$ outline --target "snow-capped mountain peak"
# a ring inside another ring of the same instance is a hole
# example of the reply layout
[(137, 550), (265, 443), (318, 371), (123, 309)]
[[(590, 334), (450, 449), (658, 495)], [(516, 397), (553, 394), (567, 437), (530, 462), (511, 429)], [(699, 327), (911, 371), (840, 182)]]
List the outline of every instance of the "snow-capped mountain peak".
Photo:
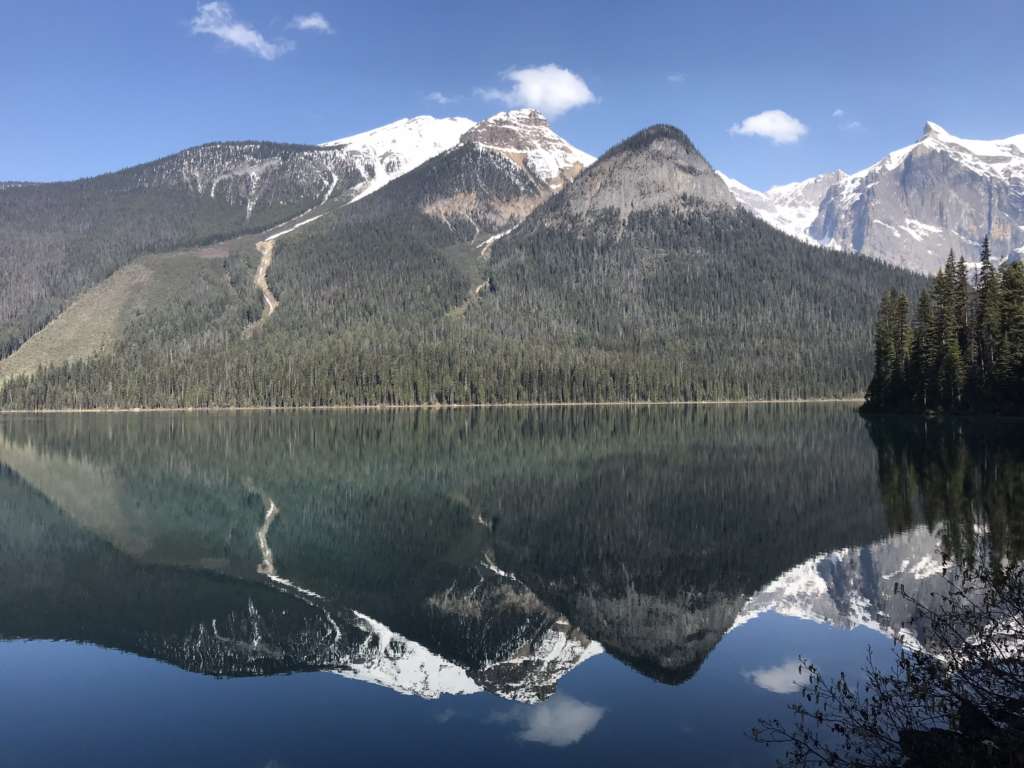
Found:
[(555, 192), (585, 168), (594, 162), (596, 158), (570, 144), (553, 130), (545, 117), (535, 109), (519, 109), (498, 113), (474, 126), (462, 136), (462, 141), (500, 152), (518, 164), (527, 168)]
[(363, 197), (382, 187), (393, 179), (415, 168), (435, 156), (457, 145), (462, 135), (476, 124), (473, 120), (461, 117), (437, 118), (430, 116), (420, 116), (412, 118), (405, 118), (371, 130), (327, 142), (320, 146), (341, 149), (363, 174), (363, 182), (355, 188), (353, 200)]
[(817, 216), (821, 202), (831, 186), (848, 176), (841, 170), (819, 175), (805, 180), (772, 187), (763, 192), (749, 187), (719, 171), (717, 172), (740, 204), (771, 225), (803, 241), (813, 243), (817, 242), (809, 235), (809, 228)]
[(941, 556), (938, 536), (923, 525), (866, 546), (847, 548), (816, 556), (782, 574), (749, 598), (733, 624), (730, 631), (767, 612), (849, 629), (864, 627), (894, 637), (915, 639), (906, 626), (912, 615), (913, 606), (894, 592), (894, 585), (899, 584), (911, 594), (927, 602), (936, 602), (947, 591), (949, 585), (944, 576), (946, 565)]
[(818, 216), (808, 231), (811, 237), (821, 242), (870, 254), (914, 270), (936, 272), (950, 250), (975, 262), (982, 238), (989, 236), (997, 260), (1024, 252), (1024, 134), (996, 140), (963, 139), (929, 120), (919, 141), (888, 154), (884, 159), (841, 181), (825, 196)]
[(969, 262), (975, 262), (982, 238), (989, 236), (996, 259), (1019, 258), (1024, 254), (1024, 134), (993, 140), (963, 139), (933, 121), (927, 121), (917, 142), (891, 152), (870, 166), (849, 175), (839, 172), (759, 192), (722, 176), (739, 202), (768, 223), (801, 239), (841, 249), (855, 251), (921, 272), (935, 272), (951, 249)]
[(1024, 134), (1020, 134), (1001, 139), (985, 140), (967, 139), (954, 135), (938, 124), (932, 121), (926, 121), (920, 142), (930, 139), (941, 142), (958, 145), (976, 155), (996, 158), (1001, 157), (1011, 157), (1024, 151)]
[(388, 124), (359, 133), (322, 143), (321, 146), (372, 149), (383, 154), (390, 151), (408, 151), (421, 146), (425, 148), (438, 147), (448, 148), (457, 144), (460, 137), (476, 124), (472, 119), (460, 117), (436, 118), (427, 114), (411, 118), (403, 118)]

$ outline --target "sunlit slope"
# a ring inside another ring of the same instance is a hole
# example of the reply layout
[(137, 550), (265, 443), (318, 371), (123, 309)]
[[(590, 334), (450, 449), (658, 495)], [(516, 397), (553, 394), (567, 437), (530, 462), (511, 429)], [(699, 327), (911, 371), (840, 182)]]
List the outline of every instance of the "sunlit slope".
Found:
[(77, 298), (60, 314), (30, 338), (10, 356), (0, 360), (0, 385), (20, 375), (30, 375), (49, 366), (58, 366), (116, 352), (120, 343), (130, 338), (135, 343), (170, 341), (184, 344), (221, 335), (230, 340), (239, 339), (262, 313), (263, 300), (255, 281), (261, 257), (257, 244), (265, 240), (276, 241), (348, 203), (347, 197), (333, 199), (259, 234), (235, 237), (209, 245), (140, 256)]
[(243, 241), (239, 240), (206, 247), (143, 257), (118, 270), (108, 278), (86, 292), (9, 357), (0, 361), (0, 382), (21, 375), (27, 375), (47, 366), (82, 360), (97, 354), (110, 352), (123, 337), (125, 329), (137, 318), (180, 307), (200, 296), (218, 296), (226, 304), (236, 295), (230, 288), (225, 262), (232, 246), (239, 246)]

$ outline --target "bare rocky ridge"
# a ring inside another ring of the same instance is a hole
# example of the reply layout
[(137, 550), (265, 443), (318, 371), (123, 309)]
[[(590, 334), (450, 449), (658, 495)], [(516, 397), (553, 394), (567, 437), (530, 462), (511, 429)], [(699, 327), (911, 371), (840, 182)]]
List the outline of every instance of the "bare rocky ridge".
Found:
[[(594, 161), (593, 157), (571, 145), (553, 131), (545, 117), (535, 110), (525, 109), (500, 113), (479, 123), (463, 135), (449, 165), (463, 169), (455, 177), (465, 182), (447, 193), (442, 186), (440, 195), (428, 195), (428, 201), (421, 206), (421, 211), (454, 227), (454, 221), (468, 222), (473, 229), (471, 239), (480, 244), (481, 253), (485, 258), (494, 242), (517, 225), (538, 206), (574, 179)], [(495, 176), (503, 178), (502, 191), (487, 179)]]
[(840, 171), (759, 192), (723, 176), (742, 205), (775, 227), (807, 241), (864, 254), (919, 272), (935, 273), (951, 250), (975, 262), (982, 238), (989, 236), (995, 258), (1016, 260), (1024, 256), (1024, 134), (1000, 140), (971, 140), (955, 136), (930, 121), (916, 143), (895, 151), (868, 168), (848, 175)]
[(686, 136), (675, 127), (658, 125), (644, 130), (605, 153), (598, 162), (579, 177), (572, 186), (547, 213), (546, 218), (556, 219), (566, 213), (575, 218), (614, 210), (623, 221), (632, 213), (657, 209), (679, 212), (692, 207), (694, 202), (735, 208), (736, 202), (732, 193)]
[(462, 137), (461, 141), (496, 150), (540, 178), (555, 192), (571, 181), (586, 167), (593, 163), (595, 158), (570, 144), (552, 130), (546, 118), (535, 109), (522, 109), (497, 114), (477, 124)]
[(810, 229), (810, 235), (821, 242), (876, 256), (917, 271), (935, 272), (951, 249), (973, 262), (983, 238), (988, 235), (997, 259), (1024, 253), (1024, 135), (1000, 141), (975, 141), (956, 138), (934, 123), (928, 123), (919, 142), (892, 153), (880, 162), (835, 184), (824, 197), (818, 215)]

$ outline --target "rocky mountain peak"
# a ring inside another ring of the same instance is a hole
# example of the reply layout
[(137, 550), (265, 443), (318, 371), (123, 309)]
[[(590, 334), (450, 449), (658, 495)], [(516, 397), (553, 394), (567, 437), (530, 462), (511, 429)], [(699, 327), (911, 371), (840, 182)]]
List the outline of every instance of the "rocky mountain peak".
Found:
[(656, 125), (643, 130), (609, 150), (566, 192), (567, 204), (574, 214), (615, 208), (623, 218), (633, 212), (657, 208), (666, 208), (677, 211), (691, 205), (695, 199), (716, 205), (736, 206), (736, 201), (723, 180), (718, 176), (686, 135), (678, 129), (667, 125)]
[(926, 121), (922, 133), (922, 139), (925, 139), (929, 137), (944, 138), (949, 137), (949, 133), (941, 126), (932, 121)]
[(995, 140), (966, 139), (955, 135), (933, 121), (927, 121), (917, 142), (893, 151), (874, 164), (849, 175), (839, 172), (758, 192), (730, 179), (724, 179), (741, 204), (772, 225), (803, 240), (867, 255), (916, 271), (933, 274), (942, 264), (951, 248), (970, 262), (976, 261), (982, 238), (989, 237), (997, 260), (1024, 258), (1024, 134)]
[(498, 113), (475, 125), (462, 136), (461, 143), (470, 143), (499, 152), (534, 174), (554, 191), (560, 189), (594, 161), (594, 157), (573, 146), (551, 129), (549, 121), (536, 109), (520, 109)]
[(693, 156), (697, 163), (707, 164), (687, 135), (676, 127), (666, 124), (655, 124), (644, 129), (609, 149), (600, 159), (604, 160), (628, 152), (638, 152), (649, 148), (664, 149), (674, 144), (679, 146), (685, 155)]

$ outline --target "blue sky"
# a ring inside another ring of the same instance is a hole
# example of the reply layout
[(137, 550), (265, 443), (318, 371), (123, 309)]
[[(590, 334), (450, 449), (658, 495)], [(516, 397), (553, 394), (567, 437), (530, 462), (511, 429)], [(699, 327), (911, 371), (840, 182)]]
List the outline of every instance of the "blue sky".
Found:
[[(512, 103), (537, 99), (565, 110), (552, 124), (566, 138), (595, 155), (649, 123), (668, 122), (686, 131), (714, 166), (756, 188), (795, 180), (840, 167), (853, 171), (916, 139), (925, 120), (934, 120), (956, 135), (988, 139), (1024, 133), (1024, 3), (1013, 0), (963, 2), (705, 2), (465, 2), (461, 0), (359, 3), (321, 0), (230, 0), (205, 9), (192, 0), (144, 3), (66, 0), (0, 1), (0, 179), (53, 180), (91, 175), (145, 161), (206, 141), (252, 138), (314, 144), (416, 114), (459, 115), (480, 119)], [(522, 71), (519, 89), (509, 74)], [(551, 86), (544, 73), (563, 79)]]

